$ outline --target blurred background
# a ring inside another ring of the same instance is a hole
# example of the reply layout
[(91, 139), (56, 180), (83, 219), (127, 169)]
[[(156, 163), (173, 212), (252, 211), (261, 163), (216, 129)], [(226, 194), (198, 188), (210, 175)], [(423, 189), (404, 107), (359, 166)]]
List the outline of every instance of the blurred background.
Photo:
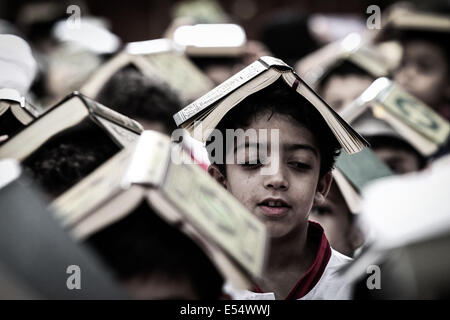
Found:
[[(49, 1), (1, 0), (0, 5), (0, 144), (0, 158), (16, 158), (7, 152), (26, 147), (30, 151), (19, 161), (47, 191), (46, 205), (86, 177), (127, 144), (117, 144), (113, 130), (81, 127), (79, 132), (63, 132), (48, 117), (52, 110), (62, 109), (72, 99), (86, 101), (69, 93), (76, 91), (138, 122), (116, 120), (135, 141), (143, 129), (159, 131), (170, 135), (176, 127), (171, 116), (261, 56), (268, 55), (280, 58), (288, 64), (337, 112), (371, 143), (373, 152), (360, 159), (353, 158), (349, 167), (341, 157), (336, 172), (344, 178), (333, 185), (330, 200), (322, 207), (313, 208), (311, 218), (323, 226), (333, 248), (348, 256), (366, 258), (372, 233), (362, 227), (368, 226), (381, 233), (379, 251), (389, 251), (401, 245), (404, 250), (383, 260), (376, 251), (359, 265), (357, 261), (346, 273), (353, 282), (365, 274), (366, 261), (402, 266), (404, 262), (414, 275), (404, 279), (405, 283), (416, 285), (402, 287), (394, 280), (383, 298), (421, 298), (450, 297), (448, 280), (450, 219), (448, 204), (450, 156), (450, 0), (421, 1), (325, 0), (191, 0), (168, 1), (120, 0)], [(22, 132), (41, 133), (34, 120), (41, 117), (47, 122), (54, 144), (28, 146), (13, 137)], [(194, 142), (186, 134), (185, 146), (204, 169), (209, 165), (203, 145)], [(386, 98), (385, 89), (396, 94), (397, 101), (410, 101), (411, 115), (391, 114), (396, 107)], [(361, 208), (363, 184), (354, 182), (355, 176), (365, 183), (391, 176), (398, 180), (370, 189)], [(9, 183), (5, 174), (12, 170), (5, 166), (0, 171), (0, 189)], [(11, 189), (9, 194), (3, 190), (3, 204), (8, 208), (11, 195), (20, 193)], [(359, 298), (381, 298), (367, 295), (364, 277)], [(208, 23), (208, 29), (182, 29)], [(409, 236), (425, 234), (428, 241), (422, 248), (423, 239)], [(399, 278), (395, 268), (389, 268), (391, 279)], [(430, 120), (437, 130), (431, 133), (425, 120)], [(358, 214), (370, 213), (365, 225)], [(39, 150), (42, 159), (30, 156)], [(29, 214), (29, 207), (21, 209), (23, 214)], [(20, 262), (22, 256), (10, 251)], [(99, 145), (105, 145), (106, 150), (98, 150)], [(72, 115), (68, 110), (65, 118), (70, 119)]]

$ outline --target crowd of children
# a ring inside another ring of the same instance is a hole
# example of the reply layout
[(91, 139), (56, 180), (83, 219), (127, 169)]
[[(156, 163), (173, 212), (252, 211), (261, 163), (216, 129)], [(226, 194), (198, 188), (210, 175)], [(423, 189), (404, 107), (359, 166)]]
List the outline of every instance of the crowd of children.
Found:
[[(50, 236), (60, 240), (38, 257), (47, 263), (59, 261), (39, 275), (26, 271), (36, 263), (32, 258), (28, 264), (9, 251), (0, 252), (0, 279), (7, 278), (11, 282), (0, 289), (0, 298), (74, 298), (63, 293), (69, 288), (55, 270), (69, 260), (62, 252), (73, 252), (71, 264), (106, 276), (87, 285), (82, 298), (183, 299), (292, 299), (345, 300), (363, 298), (404, 298), (404, 291), (395, 290), (396, 265), (415, 271), (401, 280), (426, 289), (407, 298), (449, 298), (450, 284), (436, 286), (432, 276), (428, 282), (420, 263), (428, 257), (417, 248), (425, 242), (449, 249), (450, 215), (431, 214), (419, 204), (412, 208), (410, 223), (396, 218), (382, 223), (374, 215), (374, 204), (396, 216), (395, 181), (404, 188), (408, 178), (418, 191), (422, 183), (431, 186), (423, 195), (423, 203), (433, 203), (437, 213), (449, 208), (442, 190), (448, 190), (450, 119), (450, 15), (394, 6), (383, 15), (382, 28), (349, 35), (326, 44), (316, 37), (305, 15), (281, 14), (265, 26), (261, 39), (246, 39), (245, 31), (224, 17), (234, 41), (217, 34), (212, 37), (193, 28), (206, 18), (179, 17), (160, 39), (146, 39), (124, 45), (96, 18), (82, 20), (80, 29), (66, 30), (59, 21), (61, 14), (35, 28), (19, 28), (5, 21), (0, 29), (0, 222), (22, 225), (14, 235), (2, 237), (0, 247), (17, 245), (19, 254), (30, 243), (26, 229), (53, 231), (32, 233), (35, 245), (52, 243)], [(368, 265), (382, 265), (390, 282), (384, 291), (372, 291), (366, 283)], [(400, 58), (394, 66), (380, 47), (394, 42)], [(430, 274), (441, 272), (450, 259), (447, 252), (426, 271)], [(38, 220), (26, 204), (31, 191), (41, 214), (51, 218)], [(409, 260), (389, 254), (396, 250), (409, 253)], [(398, 201), (405, 201), (405, 190), (398, 190)], [(426, 224), (420, 230), (420, 220), (437, 219)], [(195, 42), (200, 34), (210, 41)], [(294, 29), (299, 35), (285, 40)], [(383, 182), (391, 194), (382, 194)], [(400, 234), (389, 241), (394, 229)], [(46, 282), (56, 291), (45, 290)], [(417, 236), (407, 234), (410, 226)]]

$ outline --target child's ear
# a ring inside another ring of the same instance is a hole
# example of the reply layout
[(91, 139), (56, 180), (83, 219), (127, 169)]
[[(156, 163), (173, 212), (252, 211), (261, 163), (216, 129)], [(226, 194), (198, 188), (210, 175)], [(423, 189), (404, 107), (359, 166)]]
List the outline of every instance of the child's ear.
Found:
[(227, 189), (227, 185), (225, 176), (223, 175), (217, 166), (212, 164), (208, 168), (208, 172), (210, 176), (211, 176), (226, 189)]
[(314, 198), (314, 205), (321, 205), (323, 204), (330, 189), (332, 181), (333, 180), (331, 171), (324, 175), (320, 178), (318, 183)]

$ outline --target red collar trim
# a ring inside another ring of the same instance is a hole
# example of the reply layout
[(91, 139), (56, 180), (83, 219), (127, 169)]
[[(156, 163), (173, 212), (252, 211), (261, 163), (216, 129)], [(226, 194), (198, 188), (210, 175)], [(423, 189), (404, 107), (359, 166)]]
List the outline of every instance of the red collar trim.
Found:
[[(331, 248), (325, 235), (323, 228), (317, 223), (309, 220), (308, 229), (308, 238), (316, 243), (319, 243), (315, 259), (313, 263), (308, 270), (300, 279), (293, 288), (285, 299), (288, 300), (296, 300), (301, 298), (314, 288), (322, 276), (331, 256)], [(264, 293), (256, 284), (253, 292)]]

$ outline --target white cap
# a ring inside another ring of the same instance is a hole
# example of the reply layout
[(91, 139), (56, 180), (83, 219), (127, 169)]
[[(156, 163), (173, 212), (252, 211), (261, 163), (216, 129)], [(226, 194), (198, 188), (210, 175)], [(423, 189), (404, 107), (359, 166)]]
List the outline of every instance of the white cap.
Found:
[(26, 95), (35, 77), (37, 69), (37, 65), (29, 46), (23, 39), (14, 35), (4, 34), (0, 34), (0, 88), (10, 88), (15, 89), (23, 95)]
[(97, 54), (108, 54), (116, 52), (119, 48), (121, 43), (120, 39), (116, 35), (112, 33), (105, 27), (105, 23), (100, 19), (91, 17), (84, 17), (80, 22), (79, 26), (72, 26), (66, 21), (59, 21), (53, 29), (53, 35), (59, 40), (63, 42), (72, 42), (77, 44), (80, 46)]

